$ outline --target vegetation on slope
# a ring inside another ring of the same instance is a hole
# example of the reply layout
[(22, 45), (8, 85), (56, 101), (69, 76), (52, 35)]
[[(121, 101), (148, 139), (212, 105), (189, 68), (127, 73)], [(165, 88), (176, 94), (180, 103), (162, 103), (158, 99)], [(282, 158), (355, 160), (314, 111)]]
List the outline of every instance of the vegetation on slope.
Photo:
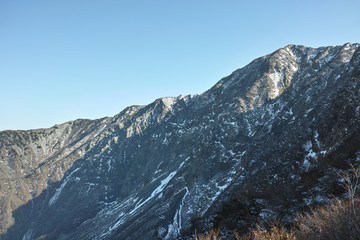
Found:
[[(347, 193), (348, 198), (343, 200), (337, 199), (333, 200), (329, 205), (318, 207), (307, 213), (301, 213), (297, 216), (296, 220), (292, 225), (285, 227), (279, 222), (273, 223), (266, 227), (258, 225), (254, 228), (249, 230), (248, 234), (240, 235), (235, 231), (232, 238), (239, 240), (294, 240), (323, 239), (353, 239), (351, 240), (360, 239), (360, 201), (358, 191), (360, 176), (360, 167), (354, 168), (356, 167), (351, 166), (351, 171), (346, 173), (341, 176), (343, 180), (344, 189)], [(219, 230), (212, 230), (206, 234), (195, 234), (195, 240), (216, 240), (223, 239)]]

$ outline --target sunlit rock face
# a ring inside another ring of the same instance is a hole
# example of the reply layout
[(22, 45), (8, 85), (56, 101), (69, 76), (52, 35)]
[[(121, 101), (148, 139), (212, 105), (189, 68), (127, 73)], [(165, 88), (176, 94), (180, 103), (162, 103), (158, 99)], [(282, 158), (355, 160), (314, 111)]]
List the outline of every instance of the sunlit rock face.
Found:
[(221, 221), (226, 225), (231, 219), (239, 229), (255, 219), (265, 220), (279, 218), (290, 221), (300, 208), (326, 202), (330, 193), (342, 197), (335, 169), (346, 169), (347, 163), (360, 161), (360, 52), (358, 44), (346, 44), (342, 46), (315, 48), (291, 45), (258, 59), (221, 80), (211, 89), (198, 95), (161, 98), (146, 106), (132, 106), (125, 109), (116, 116), (97, 120), (77, 120), (46, 129), (0, 132), (0, 239), (159, 239), (190, 238), (195, 223), (200, 222), (202, 227), (211, 227), (215, 224), (220, 224), (219, 217), (224, 205), (234, 201), (240, 206), (249, 209), (249, 214), (237, 215), (228, 214), (229, 220)]

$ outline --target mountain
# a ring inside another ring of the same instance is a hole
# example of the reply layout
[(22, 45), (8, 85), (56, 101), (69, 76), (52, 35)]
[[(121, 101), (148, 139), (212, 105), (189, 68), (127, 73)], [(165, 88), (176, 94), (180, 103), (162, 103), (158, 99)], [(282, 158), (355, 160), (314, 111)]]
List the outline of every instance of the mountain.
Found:
[(360, 45), (347, 43), (343, 46), (312, 48), (296, 45), (289, 45), (254, 61), (219, 81), (214, 87), (199, 95), (160, 98), (146, 106), (130, 106), (115, 116), (96, 120), (78, 120), (54, 126), (48, 129), (0, 132), (0, 239), (12, 239), (172, 239), (176, 238), (191, 239), (194, 230), (221, 226), (225, 229), (246, 229), (252, 222), (276, 219), (291, 222), (298, 211), (307, 207), (327, 202), (330, 194), (340, 197), (344, 196), (337, 172), (348, 168), (348, 164), (360, 162)]

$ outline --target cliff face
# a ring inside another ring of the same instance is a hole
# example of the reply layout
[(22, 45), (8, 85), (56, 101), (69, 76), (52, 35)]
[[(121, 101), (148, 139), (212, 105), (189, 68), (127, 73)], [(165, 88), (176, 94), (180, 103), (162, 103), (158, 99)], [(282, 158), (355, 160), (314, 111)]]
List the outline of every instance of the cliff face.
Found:
[[(346, 168), (348, 162), (360, 161), (360, 49), (358, 44), (345, 44), (345, 46), (314, 48), (290, 45), (271, 54), (257, 59), (245, 67), (220, 80), (214, 87), (202, 94), (175, 98), (161, 98), (146, 106), (131, 106), (114, 117), (95, 120), (77, 120), (47, 129), (23, 131), (0, 131), (0, 221), (1, 239), (143, 239), (171, 239), (185, 233), (198, 220), (206, 225), (206, 218), (216, 224), (228, 223), (219, 212), (224, 212), (229, 202), (235, 202), (240, 214), (230, 217), (237, 220), (236, 225), (245, 227), (253, 218), (268, 219), (279, 217), (289, 220), (301, 208), (326, 201), (328, 194), (341, 194), (334, 168)], [(246, 208), (249, 214), (241, 213)]]

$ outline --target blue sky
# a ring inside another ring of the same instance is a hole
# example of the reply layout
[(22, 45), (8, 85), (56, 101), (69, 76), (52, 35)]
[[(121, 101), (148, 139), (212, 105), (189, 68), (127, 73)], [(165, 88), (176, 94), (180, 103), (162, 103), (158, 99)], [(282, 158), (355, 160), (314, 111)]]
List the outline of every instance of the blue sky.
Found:
[(2, 0), (0, 4), (0, 130), (11, 129), (26, 129), (47, 127), (79, 118), (96, 118), (115, 115), (128, 105), (147, 104), (160, 97), (200, 93), (208, 89), (220, 79), (238, 68), (243, 67), (255, 58), (265, 55), (289, 44), (299, 44), (314, 47), (333, 45), (341, 45), (347, 42), (360, 42), (359, 19), (360, 0), (354, 0), (301, 0), (272, 1), (264, 0), (244, 1), (236, 0), (184, 0), (180, 1), (160, 0), (146, 1), (134, 0), (130, 1), (68, 0), (57, 1), (39, 0), (26, 1)]

